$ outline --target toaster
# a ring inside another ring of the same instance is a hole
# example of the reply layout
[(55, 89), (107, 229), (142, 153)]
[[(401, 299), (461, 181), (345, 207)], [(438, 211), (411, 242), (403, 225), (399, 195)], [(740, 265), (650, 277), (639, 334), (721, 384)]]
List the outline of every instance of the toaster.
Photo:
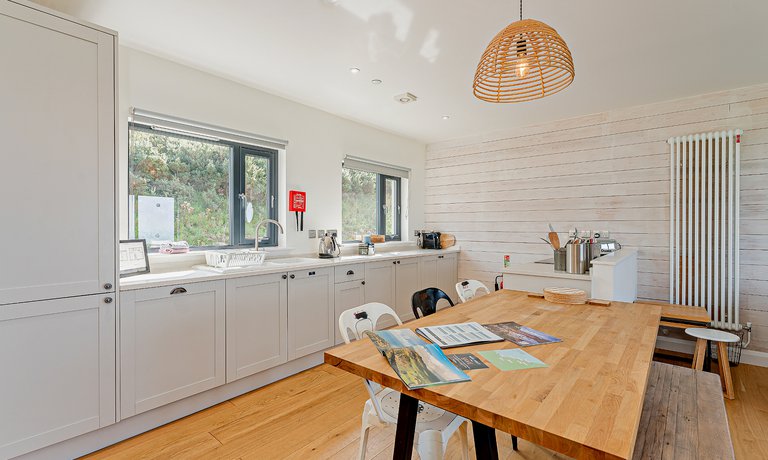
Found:
[(440, 238), (440, 232), (421, 232), (419, 236), (419, 246), (423, 249), (441, 249)]

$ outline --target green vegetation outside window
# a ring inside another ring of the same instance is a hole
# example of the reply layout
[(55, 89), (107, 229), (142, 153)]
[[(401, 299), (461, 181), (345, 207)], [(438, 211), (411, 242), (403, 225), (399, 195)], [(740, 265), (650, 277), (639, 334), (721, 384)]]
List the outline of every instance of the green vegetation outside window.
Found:
[[(277, 150), (245, 145), (206, 137), (174, 133), (132, 123), (129, 126), (129, 238), (146, 239), (149, 246), (156, 248), (165, 241), (187, 241), (192, 248), (254, 246), (255, 226), (258, 221), (265, 218), (277, 219), (276, 199), (277, 183)], [(259, 237), (260, 247), (277, 245), (277, 235), (274, 226), (264, 226)]]
[(401, 240), (401, 179), (397, 177), (343, 167), (342, 172), (342, 241), (349, 242), (362, 241), (363, 236), (373, 234), (383, 234), (388, 241)]

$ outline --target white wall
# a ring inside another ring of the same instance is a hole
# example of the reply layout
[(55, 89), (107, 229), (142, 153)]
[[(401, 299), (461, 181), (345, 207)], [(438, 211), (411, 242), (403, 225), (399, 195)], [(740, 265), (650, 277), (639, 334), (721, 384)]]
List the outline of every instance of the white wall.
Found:
[[(121, 235), (127, 235), (127, 180), (128, 136), (127, 129), (129, 110), (133, 107), (289, 141), (285, 156), (285, 166), (281, 174), (285, 179), (280, 185), (282, 222), (285, 226), (287, 246), (298, 252), (313, 252), (317, 250), (317, 239), (307, 239), (307, 229), (341, 229), (341, 160), (348, 154), (410, 168), (408, 211), (408, 230), (404, 236), (423, 226), (423, 205), (425, 144), (370, 127), (188, 67), (128, 47), (120, 47), (120, 82), (119, 122), (120, 131), (119, 176)], [(305, 232), (296, 232), (294, 216), (286, 220), (285, 197), (291, 189), (307, 191), (308, 211), (305, 215)], [(307, 84), (313, 84), (308, 73)]]
[(490, 283), (501, 270), (503, 254), (510, 254), (513, 262), (527, 262), (552, 256), (551, 250), (538, 239), (548, 232), (547, 223), (552, 222), (564, 242), (568, 228), (608, 230), (622, 245), (639, 248), (638, 297), (648, 299), (669, 300), (669, 148), (666, 141), (669, 137), (723, 129), (742, 128), (741, 224), (741, 322), (752, 321), (754, 329), (752, 349), (768, 350), (768, 84), (638, 107), (623, 109), (428, 146), (427, 154), (425, 219), (426, 227), (455, 234), (462, 249), (458, 275)]

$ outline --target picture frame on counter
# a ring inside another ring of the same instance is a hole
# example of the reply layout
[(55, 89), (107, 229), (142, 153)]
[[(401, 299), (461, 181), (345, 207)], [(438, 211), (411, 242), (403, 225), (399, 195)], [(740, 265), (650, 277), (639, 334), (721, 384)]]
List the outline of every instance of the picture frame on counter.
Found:
[(120, 278), (148, 273), (150, 270), (147, 247), (145, 239), (119, 240), (119, 274)]

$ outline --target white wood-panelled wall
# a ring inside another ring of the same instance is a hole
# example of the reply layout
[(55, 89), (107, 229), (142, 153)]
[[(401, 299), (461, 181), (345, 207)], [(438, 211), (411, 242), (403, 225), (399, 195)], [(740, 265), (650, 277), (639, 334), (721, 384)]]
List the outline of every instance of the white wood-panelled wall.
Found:
[[(669, 233), (669, 148), (666, 141), (669, 137), (717, 130), (743, 128), (741, 175), (741, 322), (753, 322), (752, 349), (768, 351), (768, 84), (749, 87), (613, 111), (511, 130), (506, 132), (432, 144), (427, 148), (425, 215), (426, 228), (455, 234), (462, 250), (459, 261), (459, 277), (479, 279), (492, 289), (494, 277), (501, 272), (503, 255), (510, 255), (513, 263), (527, 262), (551, 256), (551, 251), (542, 241), (550, 221), (564, 243), (569, 228), (607, 230), (624, 246), (639, 249), (638, 295), (642, 299), (667, 300), (669, 288), (668, 257)], [(509, 110), (524, 110), (524, 105), (510, 106)]]

